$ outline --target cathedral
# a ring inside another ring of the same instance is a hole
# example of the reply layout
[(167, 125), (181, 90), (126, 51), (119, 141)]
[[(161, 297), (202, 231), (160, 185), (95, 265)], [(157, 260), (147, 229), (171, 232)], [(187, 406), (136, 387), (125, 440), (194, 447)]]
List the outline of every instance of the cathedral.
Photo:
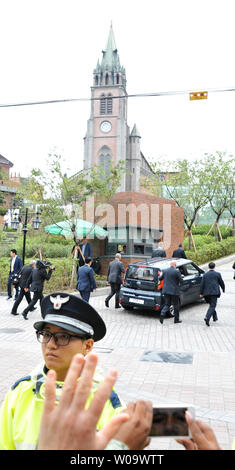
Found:
[[(108, 232), (108, 236), (105, 241), (92, 240), (93, 248), (93, 254), (101, 257), (102, 274), (106, 274), (109, 263), (117, 251), (121, 251), (123, 255), (122, 260), (125, 266), (134, 261), (151, 257), (152, 252), (158, 243), (163, 241), (168, 256), (172, 256), (172, 251), (183, 241), (184, 231), (183, 209), (177, 206), (174, 201), (148, 194), (143, 190), (142, 179), (153, 175), (152, 169), (140, 149), (141, 136), (135, 123), (131, 130), (127, 121), (127, 106), (126, 75), (125, 68), (121, 65), (115, 41), (112, 25), (111, 24), (107, 43), (101, 61), (98, 61), (93, 74), (93, 83), (91, 87), (91, 110), (87, 125), (87, 131), (84, 141), (84, 170), (88, 170), (95, 165), (102, 166), (105, 174), (109, 172), (110, 164), (117, 165), (119, 161), (124, 161), (126, 170), (122, 177), (120, 185), (116, 193), (108, 202), (112, 207), (115, 215), (112, 219), (107, 217), (106, 222), (102, 225)], [(87, 213), (83, 219), (92, 221)]]
[(91, 89), (91, 114), (87, 126), (87, 133), (84, 140), (84, 169), (88, 169), (95, 165), (103, 165), (104, 171), (108, 171), (111, 162), (116, 164), (121, 160), (125, 162), (126, 166), (126, 171), (122, 178), (119, 191), (140, 191), (141, 176), (150, 176), (152, 171), (150, 166), (140, 149), (140, 142), (141, 136), (135, 123), (131, 131), (127, 122), (127, 104), (126, 75), (125, 68), (121, 65), (115, 41), (112, 25), (111, 25), (106, 48), (102, 52), (103, 56), (101, 62), (98, 60), (93, 76), (93, 85)]

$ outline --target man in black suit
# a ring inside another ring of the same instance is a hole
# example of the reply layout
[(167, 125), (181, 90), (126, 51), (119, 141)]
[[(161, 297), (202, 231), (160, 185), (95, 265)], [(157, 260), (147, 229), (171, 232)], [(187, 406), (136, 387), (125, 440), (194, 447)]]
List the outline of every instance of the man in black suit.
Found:
[(153, 258), (162, 257), (162, 258), (166, 257), (166, 253), (164, 249), (163, 250), (163, 246), (162, 243), (159, 243), (156, 249), (153, 250), (152, 255), (151, 257)]
[(111, 291), (110, 293), (105, 300), (105, 303), (106, 307), (109, 307), (109, 300), (113, 297), (111, 296), (115, 295), (115, 308), (120, 308), (119, 301), (121, 282), (122, 284), (122, 273), (125, 273), (125, 269), (123, 264), (121, 261), (121, 254), (117, 253), (114, 260), (111, 263), (110, 261), (108, 271), (107, 278), (109, 285), (110, 283)]
[(210, 270), (204, 274), (200, 286), (200, 296), (205, 298), (206, 302), (210, 304), (206, 314), (204, 320), (207, 326), (210, 326), (209, 322), (212, 315), (214, 321), (218, 321), (217, 313), (215, 309), (217, 304), (217, 298), (221, 296), (220, 287), (224, 293), (225, 291), (225, 286), (224, 282), (220, 273), (215, 271), (215, 262), (210, 262), (208, 266)]
[(28, 306), (23, 310), (22, 315), (26, 321), (27, 319), (28, 321), (27, 315), (30, 310), (31, 312), (33, 308), (39, 299), (41, 304), (43, 297), (43, 293), (44, 281), (47, 280), (48, 282), (52, 274), (52, 270), (55, 268), (51, 265), (47, 267), (49, 267), (49, 271), (47, 273), (47, 270), (43, 262), (39, 260), (36, 263), (36, 267), (32, 271), (30, 276), (26, 284), (27, 285), (26, 289), (29, 289), (29, 285), (30, 287), (30, 291), (33, 292), (33, 297), (31, 301)]
[[(17, 254), (17, 251), (14, 249), (13, 248), (10, 252), (11, 259), (10, 264), (10, 269), (8, 279), (7, 288), (8, 292), (8, 296), (7, 300), (11, 299), (12, 297), (12, 291), (11, 293), (12, 285), (12, 278), (14, 274), (18, 274), (22, 267), (23, 267), (23, 263), (21, 259)], [(15, 300), (17, 299), (18, 295), (18, 291), (19, 289), (17, 285), (15, 288)]]
[[(12, 308), (11, 314), (14, 315), (18, 315), (17, 310), (18, 307), (21, 302), (25, 295), (25, 297), (29, 305), (31, 301), (31, 296), (29, 291), (27, 288), (27, 282), (32, 272), (32, 271), (36, 266), (36, 261), (32, 260), (28, 266), (27, 265), (22, 268), (20, 272), (20, 278), (19, 282), (20, 292)], [(33, 306), (31, 310), (32, 312), (35, 308)]]
[(176, 268), (176, 262), (171, 260), (170, 268), (166, 269), (159, 277), (160, 281), (163, 278), (164, 282), (162, 290), (162, 295), (164, 293), (165, 303), (161, 311), (160, 318), (160, 322), (163, 324), (164, 317), (169, 310), (172, 304), (174, 308), (174, 323), (181, 323), (181, 320), (179, 320), (179, 298), (180, 292), (179, 287), (182, 279), (182, 275), (180, 273)]
[(181, 243), (180, 243), (177, 249), (173, 251), (172, 257), (178, 258), (182, 258), (187, 259), (187, 257), (184, 251)]

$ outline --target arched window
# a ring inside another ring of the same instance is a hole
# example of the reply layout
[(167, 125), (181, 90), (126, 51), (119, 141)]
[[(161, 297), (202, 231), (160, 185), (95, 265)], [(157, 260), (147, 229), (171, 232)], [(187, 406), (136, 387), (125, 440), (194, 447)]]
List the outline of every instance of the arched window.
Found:
[(117, 74), (116, 79), (116, 83), (119, 84), (119, 74)]
[(105, 146), (101, 148), (100, 153), (98, 159), (98, 165), (99, 165), (101, 170), (101, 174), (100, 176), (102, 180), (103, 180), (109, 176), (111, 168), (112, 160), (111, 152), (109, 148), (110, 147)]
[(113, 101), (112, 96), (113, 95), (109, 94), (107, 100), (107, 114), (112, 114), (113, 106)]
[(100, 106), (100, 114), (106, 114), (106, 99), (104, 94), (101, 95)]
[(111, 94), (107, 95), (103, 94), (101, 95), (100, 104), (100, 114), (103, 115), (108, 114), (112, 114), (113, 110), (113, 101), (112, 96)]
[(106, 73), (105, 78), (105, 85), (108, 85), (109, 81), (109, 77), (108, 73)]
[(98, 75), (96, 75), (95, 80), (96, 87), (98, 84)]

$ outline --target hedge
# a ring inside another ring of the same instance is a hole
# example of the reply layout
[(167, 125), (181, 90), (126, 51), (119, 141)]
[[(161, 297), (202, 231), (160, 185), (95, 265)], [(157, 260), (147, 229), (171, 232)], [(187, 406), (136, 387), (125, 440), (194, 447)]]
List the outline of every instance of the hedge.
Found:
[(196, 253), (193, 251), (185, 251), (187, 258), (192, 260), (196, 262), (197, 264), (201, 264), (227, 256), (231, 254), (235, 253), (235, 237), (230, 237), (220, 242), (216, 242), (210, 243), (202, 248), (198, 249)]
[[(192, 228), (193, 237), (195, 235), (207, 235), (212, 226), (212, 224), (202, 224)], [(231, 237), (232, 235), (232, 228), (230, 227), (227, 228), (226, 226), (222, 225), (220, 226), (219, 224), (219, 228), (223, 239), (226, 238)], [(210, 237), (214, 237), (214, 228), (213, 228), (210, 233)]]
[[(50, 262), (57, 268), (53, 271), (50, 281), (45, 281), (44, 288), (44, 292), (54, 292), (62, 290), (71, 290), (70, 285), (71, 276), (72, 272), (72, 259), (66, 258), (50, 258)], [(7, 283), (9, 271), (10, 259), (9, 257), (7, 258), (0, 258), (0, 288), (1, 292), (6, 292), (7, 288)], [(106, 276), (99, 276), (95, 275), (97, 287), (102, 287), (106, 285)], [(76, 278), (73, 283), (72, 290), (76, 288)], [(25, 264), (28, 265), (31, 259), (25, 259)]]

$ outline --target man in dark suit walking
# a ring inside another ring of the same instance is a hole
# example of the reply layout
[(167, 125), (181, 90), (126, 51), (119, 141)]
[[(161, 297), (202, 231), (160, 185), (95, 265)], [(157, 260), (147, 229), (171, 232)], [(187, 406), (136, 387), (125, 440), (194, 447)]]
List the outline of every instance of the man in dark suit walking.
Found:
[(176, 262), (171, 260), (170, 268), (166, 269), (159, 277), (159, 280), (163, 279), (164, 281), (162, 292), (163, 295), (164, 293), (165, 303), (161, 311), (160, 318), (160, 322), (163, 324), (164, 317), (169, 310), (172, 304), (174, 308), (174, 323), (181, 323), (181, 320), (179, 320), (179, 298), (180, 292), (179, 287), (182, 279), (182, 275), (180, 273), (176, 268)]
[(92, 268), (91, 269), (92, 259), (90, 258), (85, 258), (85, 264), (78, 269), (77, 282), (77, 289), (80, 293), (83, 300), (84, 300), (89, 303), (90, 294), (95, 288), (96, 290), (96, 284), (94, 276), (94, 272)]
[(153, 250), (152, 255), (151, 257), (154, 258), (158, 257), (162, 257), (162, 258), (166, 257), (166, 253), (163, 247), (163, 244), (161, 243), (159, 243), (157, 247)]
[(106, 307), (109, 307), (109, 300), (113, 297), (111, 296), (115, 295), (115, 308), (120, 308), (119, 301), (121, 282), (122, 284), (122, 273), (125, 273), (125, 269), (123, 264), (121, 261), (121, 255), (122, 254), (118, 253), (115, 255), (115, 259), (111, 262), (110, 261), (108, 271), (107, 278), (109, 285), (110, 283), (111, 291), (110, 293), (105, 300), (105, 303)]
[(215, 262), (210, 262), (208, 266), (210, 270), (204, 274), (201, 281), (200, 290), (200, 296), (205, 298), (206, 302), (210, 304), (206, 314), (204, 320), (207, 326), (210, 326), (209, 322), (212, 315), (214, 321), (218, 321), (217, 313), (215, 309), (217, 304), (217, 298), (221, 296), (220, 287), (224, 293), (225, 291), (225, 286), (224, 282), (220, 273), (215, 271)]
[(47, 272), (45, 265), (42, 261), (38, 260), (37, 260), (35, 269), (33, 269), (29, 278), (28, 279), (26, 289), (27, 287), (28, 290), (30, 285), (30, 291), (33, 292), (33, 297), (30, 303), (29, 303), (28, 307), (26, 307), (22, 313), (23, 319), (28, 320), (27, 316), (28, 312), (33, 310), (33, 308), (39, 299), (41, 304), (43, 297), (43, 289), (45, 280), (49, 281), (50, 278), (52, 274), (52, 270), (55, 268), (51, 265), (47, 267), (49, 267), (49, 271)]
[(187, 259), (187, 257), (185, 253), (181, 243), (180, 243), (177, 249), (173, 251), (172, 257), (178, 258), (182, 258)]
[[(36, 265), (36, 261), (32, 260), (28, 266), (27, 265), (22, 268), (19, 282), (20, 292), (12, 308), (11, 314), (14, 315), (18, 315), (17, 310), (18, 307), (25, 295), (25, 297), (27, 301), (29, 305), (31, 301), (31, 296), (29, 291), (27, 288), (27, 282), (32, 272), (32, 269), (34, 269)], [(35, 309), (33, 306), (31, 312)]]
[[(18, 274), (22, 267), (23, 267), (23, 263), (21, 259), (17, 254), (17, 251), (14, 249), (13, 248), (10, 252), (11, 259), (10, 264), (10, 269), (8, 279), (7, 288), (8, 292), (8, 296), (7, 300), (11, 298), (12, 298), (12, 290), (11, 292), (12, 286), (12, 278), (14, 274)], [(17, 298), (19, 289), (17, 285), (17, 287), (15, 287), (15, 301)]]

